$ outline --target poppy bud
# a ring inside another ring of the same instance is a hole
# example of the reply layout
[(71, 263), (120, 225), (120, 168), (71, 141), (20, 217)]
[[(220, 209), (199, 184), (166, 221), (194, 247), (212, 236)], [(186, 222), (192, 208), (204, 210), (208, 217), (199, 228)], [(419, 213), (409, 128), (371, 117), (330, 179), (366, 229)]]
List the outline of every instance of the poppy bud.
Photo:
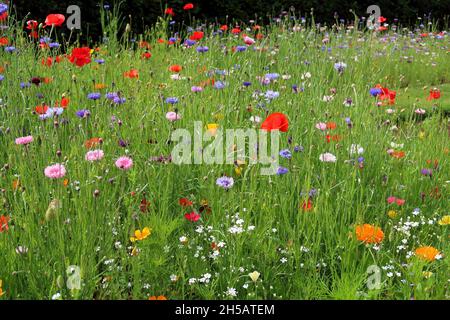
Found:
[(74, 73), (72, 76), (72, 81), (76, 82), (74, 81), (76, 81), (76, 76)]
[(57, 150), (56, 154), (59, 158), (62, 154), (63, 153), (59, 150)]
[(131, 26), (128, 22), (125, 29), (125, 33), (127, 33), (131, 32)]
[(100, 195), (100, 191), (97, 189), (95, 190), (93, 195), (95, 196), (93, 197), (98, 197)]

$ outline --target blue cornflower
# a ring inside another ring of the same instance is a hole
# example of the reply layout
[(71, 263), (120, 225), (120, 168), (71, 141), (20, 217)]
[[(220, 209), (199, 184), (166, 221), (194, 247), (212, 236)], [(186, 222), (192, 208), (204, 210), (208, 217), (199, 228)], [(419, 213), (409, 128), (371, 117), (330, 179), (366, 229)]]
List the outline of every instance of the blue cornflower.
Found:
[(214, 88), (217, 89), (223, 89), (225, 87), (225, 83), (221, 81), (218, 81), (214, 83)]
[(196, 44), (196, 41), (195, 40), (187, 39), (185, 41), (185, 45), (189, 47), (190, 47)]
[(369, 91), (371, 95), (375, 97), (381, 94), (382, 92), (383, 91), (379, 88), (371, 88)]
[(278, 77), (279, 79), (279, 74), (277, 73), (269, 73), (265, 75), (265, 78), (270, 80), (272, 81), (277, 79)]
[(8, 46), (6, 47), (5, 48), (5, 52), (11, 53), (17, 50), (16, 49), (14, 46)]
[(287, 173), (288, 173), (288, 169), (284, 167), (281, 167), (281, 166), (277, 169), (277, 173), (275, 174), (279, 175), (283, 175)]
[(2, 75), (0, 75), (0, 81), (3, 81), (5, 77)]
[(241, 52), (243, 52), (247, 50), (247, 47), (245, 46), (236, 46), (236, 51)]
[(26, 88), (31, 87), (31, 83), (29, 82), (21, 82), (20, 85), (21, 89), (22, 89)]
[(345, 69), (347, 66), (347, 64), (343, 62), (338, 62), (334, 64), (334, 68), (340, 73), (342, 73)]
[(204, 53), (209, 51), (209, 48), (206, 46), (198, 46), (196, 49), (196, 51), (200, 53)]
[(2, 14), (8, 11), (8, 5), (3, 3), (0, 3), (0, 14)]
[(286, 149), (282, 150), (279, 153), (280, 156), (287, 159), (291, 159), (292, 158), (292, 154), (291, 154), (290, 150)]
[(51, 42), (50, 44), (49, 42), (49, 47), (52, 48), (59, 48), (60, 46), (60, 44), (56, 42)]
[(126, 102), (126, 98), (124, 97), (117, 96), (113, 98), (113, 102), (116, 104), (122, 104)]
[(253, 83), (245, 81), (244, 83), (243, 81), (243, 86), (248, 87)]
[(116, 92), (109, 92), (107, 93), (106, 94), (106, 98), (109, 100), (114, 100), (114, 98), (118, 97), (118, 93)]
[(265, 94), (266, 99), (271, 100), (272, 100), (279, 97), (279, 92), (270, 90), (268, 90)]
[(103, 59), (94, 59), (95, 62), (99, 64), (104, 64), (105, 62), (105, 60)]
[(173, 104), (179, 103), (177, 102), (179, 101), (177, 97), (170, 97), (166, 98), (166, 103), (174, 105)]
[(234, 184), (234, 180), (232, 177), (222, 176), (216, 180), (216, 185), (217, 185), (225, 189), (230, 189)]
[(93, 100), (97, 100), (101, 98), (101, 93), (95, 92), (93, 93), (89, 93), (87, 96), (88, 99)]
[(294, 148), (294, 152), (303, 152), (304, 151), (304, 147), (302, 146), (295, 146)]
[(90, 111), (86, 109), (81, 109), (76, 112), (76, 115), (80, 118), (85, 118), (89, 116), (90, 116)]

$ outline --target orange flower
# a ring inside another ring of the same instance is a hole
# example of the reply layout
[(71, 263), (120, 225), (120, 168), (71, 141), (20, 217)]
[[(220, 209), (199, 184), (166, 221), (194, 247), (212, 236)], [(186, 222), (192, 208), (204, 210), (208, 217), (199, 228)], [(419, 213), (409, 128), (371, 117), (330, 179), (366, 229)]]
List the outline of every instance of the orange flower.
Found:
[(378, 227), (369, 224), (365, 224), (363, 225), (359, 225), (355, 227), (356, 235), (358, 240), (368, 244), (371, 243), (380, 243), (383, 241), (384, 235), (383, 231)]
[(124, 77), (131, 78), (129, 79), (134, 78), (139, 78), (139, 74), (137, 69), (132, 69), (123, 73)]
[(148, 301), (149, 300), (167, 300), (167, 299), (164, 295), (161, 295), (157, 296), (153, 296), (149, 297)]
[(391, 153), (390, 154), (393, 158), (400, 159), (404, 157), (405, 156), (405, 152), (403, 151), (394, 151)]
[(335, 122), (327, 122), (326, 125), (327, 129), (333, 130), (336, 129), (336, 125), (337, 126)]
[(106, 85), (102, 83), (96, 83), (94, 86), (94, 88), (100, 90), (106, 88)]
[(430, 262), (435, 260), (438, 255), (440, 255), (440, 252), (435, 248), (431, 246), (423, 246), (425, 247), (420, 247), (415, 250), (415, 254), (421, 259)]
[(102, 143), (102, 139), (100, 138), (92, 138), (90, 139), (84, 142), (86, 143), (84, 144), (87, 149), (93, 148), (97, 146), (97, 145)]
[(130, 237), (130, 241), (132, 242), (144, 240), (146, 238), (151, 235), (152, 228), (144, 227), (142, 231), (140, 230), (139, 229), (134, 232), (134, 236)]

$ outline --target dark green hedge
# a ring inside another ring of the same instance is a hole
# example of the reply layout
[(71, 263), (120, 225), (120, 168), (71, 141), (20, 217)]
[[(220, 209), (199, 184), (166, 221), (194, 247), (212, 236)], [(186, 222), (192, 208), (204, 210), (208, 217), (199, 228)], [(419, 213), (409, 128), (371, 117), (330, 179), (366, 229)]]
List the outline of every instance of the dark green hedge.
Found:
[[(311, 8), (314, 8), (315, 22), (332, 23), (336, 12), (340, 19), (353, 19), (349, 9), (353, 9), (359, 16), (367, 16), (366, 9), (370, 4), (377, 4), (381, 9), (382, 15), (392, 21), (395, 17), (404, 25), (418, 24), (418, 17), (425, 19), (439, 19), (442, 27), (446, 16), (450, 15), (450, 0), (400, 0), (396, 1), (386, 0), (365, 0), (361, 1), (349, 0), (230, 0), (206, 0), (194, 1), (172, 0), (128, 0), (123, 2), (122, 11), (124, 16), (132, 15), (133, 29), (138, 32), (142, 30), (145, 25), (151, 25), (162, 12), (166, 5), (173, 7), (177, 13), (176, 20), (187, 20), (187, 15), (181, 8), (186, 2), (192, 2), (196, 7), (191, 13), (200, 19), (218, 20), (220, 23), (225, 22), (228, 15), (228, 21), (255, 19), (255, 16), (267, 23), (269, 15), (273, 17), (292, 7), (302, 16), (308, 16)], [(30, 12), (29, 18), (42, 21), (48, 13), (65, 13), (67, 6), (74, 4), (80, 6), (83, 29), (85, 36), (88, 29), (90, 36), (98, 35), (100, 30), (99, 17), (99, 1), (61, 0), (44, 0), (40, 1), (20, 0), (12, 1), (13, 9), (19, 18), (23, 18)], [(111, 5), (115, 1), (108, 1)]]

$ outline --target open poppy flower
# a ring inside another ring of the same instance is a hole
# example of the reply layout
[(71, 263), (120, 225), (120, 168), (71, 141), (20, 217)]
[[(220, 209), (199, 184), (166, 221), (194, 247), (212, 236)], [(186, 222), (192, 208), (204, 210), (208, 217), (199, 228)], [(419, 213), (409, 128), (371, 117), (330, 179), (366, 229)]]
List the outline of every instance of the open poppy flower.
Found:
[(132, 79), (133, 78), (139, 78), (139, 74), (137, 69), (132, 69), (123, 73), (124, 77)]
[(177, 73), (181, 72), (182, 68), (182, 66), (178, 65), (173, 65), (169, 67), (169, 70), (172, 72)]
[(43, 26), (54, 26), (59, 27), (63, 24), (65, 20), (65, 16), (61, 14), (50, 14), (46, 17), (45, 21), (45, 25)]
[(270, 131), (274, 130), (278, 130), (282, 132), (287, 132), (288, 130), (289, 123), (287, 118), (284, 114), (280, 113), (272, 113), (265, 119), (261, 126), (261, 129), (264, 130)]
[(91, 62), (90, 48), (88, 47), (83, 47), (81, 48), (75, 48), (73, 49), (71, 54), (69, 57), (69, 61), (73, 64), (78, 65), (76, 66), (81, 67)]
[(167, 9), (166, 7), (165, 14), (168, 15), (175, 16), (175, 14), (173, 8), (169, 7)]
[(436, 99), (439, 99), (441, 97), (441, 93), (439, 89), (431, 89), (429, 95), (427, 99), (429, 101)]
[(362, 242), (367, 244), (380, 243), (382, 242), (384, 237), (384, 233), (381, 229), (381, 228), (368, 224), (363, 224), (365, 225), (360, 225), (356, 226), (355, 231), (358, 240)]
[(139, 230), (139, 229), (134, 232), (134, 236), (130, 237), (130, 241), (132, 242), (145, 240), (144, 239), (151, 235), (152, 229), (150, 228), (146, 227), (141, 230), (143, 231)]
[(183, 10), (190, 10), (194, 8), (194, 5), (191, 3), (187, 3), (187, 4), (183, 6)]
[(1, 46), (5, 46), (9, 44), (9, 41), (7, 37), (1, 37), (0, 40), (0, 44)]
[(0, 217), (0, 233), (6, 231), (8, 231), (9, 228), (8, 223), (10, 218), (8, 216), (2, 215)]
[(199, 220), (200, 218), (200, 214), (199, 214), (195, 212), (189, 212), (191, 213), (187, 213), (184, 215), (186, 219), (192, 222), (195, 222)]
[(36, 30), (38, 27), (38, 22), (35, 20), (28, 20), (26, 23), (26, 29), (31, 30)]
[(376, 87), (377, 88), (381, 89), (382, 93), (381, 91), (380, 97), (379, 95), (380, 100), (389, 100), (389, 105), (391, 105), (395, 104), (396, 92), (397, 91), (390, 90), (387, 88), (385, 88), (378, 84)]
[(204, 35), (204, 32), (200, 31), (194, 31), (192, 35), (188, 38), (191, 40), (198, 41), (202, 39)]
[(47, 105), (43, 105), (41, 106), (36, 106), (35, 109), (36, 113), (41, 114), (41, 115), (46, 113), (49, 107)]
[(192, 201), (188, 200), (190, 199), (185, 198), (181, 198), (180, 200), (179, 198), (179, 204), (183, 207), (187, 207), (192, 205), (193, 204)]

